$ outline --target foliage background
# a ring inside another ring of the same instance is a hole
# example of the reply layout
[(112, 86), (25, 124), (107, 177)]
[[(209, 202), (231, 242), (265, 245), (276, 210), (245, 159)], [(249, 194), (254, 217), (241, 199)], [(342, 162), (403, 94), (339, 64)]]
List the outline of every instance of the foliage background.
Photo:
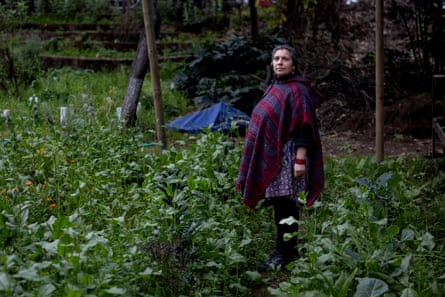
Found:
[[(111, 72), (65, 68), (46, 71), (40, 68), (35, 58), (40, 47), (9, 34), (23, 25), (30, 1), (2, 1), (2, 36), (6, 37), (2, 48), (2, 109), (10, 112), (0, 117), (0, 292), (7, 296), (352, 296), (440, 296), (445, 289), (443, 257), (445, 209), (443, 205), (443, 159), (407, 158), (389, 158), (377, 166), (372, 157), (326, 156), (326, 189), (315, 207), (303, 210), (299, 236), (304, 254), (290, 265), (287, 272), (279, 270), (259, 275), (256, 264), (266, 258), (268, 249), (273, 247), (271, 209), (262, 207), (253, 213), (244, 208), (233, 188), (243, 138), (215, 133), (192, 135), (169, 134), (170, 148), (161, 151), (155, 141), (153, 107), (148, 95), (141, 98), (141, 111), (135, 128), (124, 129), (116, 114), (116, 108), (120, 106), (128, 76), (127, 67)], [(288, 24), (292, 10), (280, 5), (262, 11), (262, 29), (270, 37), (259, 44), (247, 37), (204, 46), (185, 64), (163, 64), (161, 77), (167, 116), (172, 117), (194, 108), (192, 101), (200, 104), (221, 98), (233, 99), (242, 94), (238, 81), (249, 81), (258, 92), (258, 82), (265, 82), (267, 77), (264, 65), (271, 46), (286, 31), (286, 40), (296, 45), (301, 57), (300, 71), (311, 76), (328, 100), (341, 99), (361, 108), (371, 108), (372, 98), (368, 93), (372, 82), (372, 52), (368, 55), (369, 43), (355, 53), (361, 41), (346, 44), (312, 19), (317, 8), (315, 1), (294, 1), (299, 18)], [(140, 25), (131, 17), (136, 11), (125, 8), (107, 11), (100, 18), (93, 8), (83, 13), (78, 0), (62, 7), (60, 1), (33, 1), (35, 10), (56, 7), (79, 22), (107, 22), (111, 12), (130, 28)], [(436, 67), (436, 62), (425, 69), (406, 57), (411, 52), (404, 47), (408, 43), (402, 42), (402, 59), (391, 60), (396, 67), (391, 91), (398, 100), (408, 91), (425, 91), (426, 83), (413, 90), (403, 87), (404, 80), (397, 80), (400, 68), (409, 77), (428, 79), (427, 73)], [(204, 77), (200, 58), (213, 66), (218, 58), (235, 59), (243, 52), (256, 67), (235, 73), (228, 71), (224, 77)], [(369, 36), (367, 18), (371, 9), (369, 1), (360, 1), (355, 8), (362, 12), (351, 24), (363, 23), (343, 32), (359, 32), (355, 36)], [(196, 83), (196, 77), (204, 78), (194, 92), (170, 88), (171, 80), (180, 73), (187, 75), (183, 81)], [(240, 8), (241, 17), (230, 24), (230, 36), (238, 34), (248, 27), (246, 11)], [(393, 2), (409, 13), (425, 13), (422, 2)], [(225, 8), (215, 1), (201, 9), (215, 10), (224, 18)], [(60, 106), (67, 106), (70, 112), (63, 124), (59, 120)], [(192, 20), (190, 10), (188, 31), (206, 28)], [(144, 83), (143, 94), (151, 94), (151, 84)], [(169, 2), (172, 10), (184, 8), (177, 2)], [(415, 62), (430, 61), (430, 55), (423, 55)], [(290, 23), (300, 29), (295, 32), (287, 30)], [(202, 25), (200, 11), (191, 6)], [(46, 14), (42, 13), (32, 20), (45, 20)], [(227, 88), (213, 81), (230, 83)], [(424, 41), (431, 40), (427, 29)], [(100, 6), (100, 2), (90, 1), (91, 5)], [(319, 1), (330, 8), (328, 1)], [(232, 15), (239, 11), (234, 5)]]

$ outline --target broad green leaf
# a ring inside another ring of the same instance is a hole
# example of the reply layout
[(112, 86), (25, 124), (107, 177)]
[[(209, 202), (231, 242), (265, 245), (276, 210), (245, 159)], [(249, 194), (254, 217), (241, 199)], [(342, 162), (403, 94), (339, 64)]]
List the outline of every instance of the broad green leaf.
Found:
[(402, 297), (418, 297), (418, 295), (416, 291), (411, 288), (406, 288), (401, 292), (403, 293), (399, 296)]
[(401, 266), (400, 267), (403, 272), (408, 272), (408, 271), (410, 264), (412, 256), (413, 255), (406, 255), (402, 260)]
[(247, 239), (242, 240), (240, 244), (238, 245), (241, 247), (243, 247), (249, 245), (252, 241), (253, 240), (249, 238)]
[(111, 288), (106, 290), (107, 293), (114, 295), (122, 295), (126, 294), (126, 290), (122, 288), (114, 287)]
[(245, 292), (247, 291), (247, 287), (246, 287), (242, 285), (238, 282), (233, 282), (235, 283), (231, 283), (230, 282), (229, 287), (233, 289), (234, 288), (235, 288), (241, 292)]
[(383, 219), (375, 221), (371, 221), (371, 223), (381, 226), (383, 226), (387, 225), (387, 218), (383, 218)]
[(319, 264), (323, 264), (332, 260), (333, 258), (332, 254), (328, 253), (322, 255), (317, 258), (317, 263)]
[(397, 259), (394, 263), (395, 265), (399, 265), (399, 267), (396, 267), (396, 268), (391, 274), (392, 277), (397, 277), (404, 273), (406, 273), (405, 274), (409, 272), (410, 263), (411, 261), (412, 255), (408, 255), (401, 259), (402, 260)]
[(435, 246), (434, 237), (431, 233), (427, 232), (425, 232), (422, 237), (421, 246), (429, 250), (433, 250)]
[(375, 297), (383, 295), (387, 290), (388, 292), (388, 285), (384, 282), (381, 280), (373, 278), (362, 278), (357, 286), (356, 291), (354, 295), (354, 297)]
[[(350, 266), (356, 267), (354, 266), (362, 260), (362, 257), (358, 253), (354, 251), (349, 248), (345, 248), (344, 253), (345, 256), (348, 263), (351, 262), (353, 262), (349, 264), (351, 265)], [(352, 261), (348, 260), (351, 259), (352, 259)]]
[(19, 278), (24, 279), (30, 281), (40, 281), (41, 279), (41, 277), (39, 275), (37, 270), (33, 266), (27, 269), (20, 269), (18, 273), (14, 275), (15, 278)]
[(52, 255), (53, 254), (57, 254), (57, 249), (59, 242), (59, 240), (58, 239), (51, 242), (45, 241), (41, 241), (40, 243), (43, 249), (48, 253)]
[(9, 255), (6, 257), (5, 266), (6, 269), (11, 269), (15, 266), (16, 266), (19, 261), (18, 256), (15, 254), (11, 255)]
[(244, 257), (240, 254), (236, 252), (234, 252), (229, 256), (230, 262), (230, 264), (242, 263), (246, 261)]
[(9, 291), (11, 286), (11, 279), (9, 275), (5, 272), (0, 272), (0, 292), (2, 292)]
[(393, 174), (387, 172), (387, 173), (382, 174), (377, 180), (378, 181), (376, 181), (378, 185), (382, 186), (386, 186), (387, 185), (389, 180), (393, 177)]
[(283, 219), (278, 223), (283, 224), (291, 225), (295, 223), (299, 223), (298, 222), (294, 217), (290, 216), (290, 217)]
[(210, 261), (206, 263), (206, 266), (209, 267), (221, 268), (222, 266), (223, 265), (214, 261)]
[(262, 275), (257, 271), (247, 271), (245, 272), (246, 274), (249, 278), (249, 279), (255, 281), (253, 280), (258, 280), (262, 278)]
[(351, 222), (346, 222), (343, 224), (338, 225), (335, 227), (339, 235), (342, 236), (346, 234), (346, 231), (350, 230), (352, 227), (350, 223)]
[(150, 267), (148, 267), (142, 272), (138, 274), (143, 276), (152, 275), (160, 275), (162, 274), (162, 270), (156, 271), (155, 271)]
[(39, 292), (39, 296), (44, 297), (48, 296), (49, 297), (53, 296), (52, 294), (56, 289), (56, 287), (54, 285), (50, 284), (47, 284), (40, 286), (38, 290)]
[(28, 223), (29, 214), (29, 210), (28, 205), (24, 205), (26, 206), (23, 206), (21, 216), (21, 222), (20, 222), (22, 226), (23, 226)]
[(402, 232), (401, 236), (401, 240), (402, 242), (405, 241), (409, 241), (414, 239), (415, 238), (415, 234), (413, 230), (409, 229), (403, 229)]

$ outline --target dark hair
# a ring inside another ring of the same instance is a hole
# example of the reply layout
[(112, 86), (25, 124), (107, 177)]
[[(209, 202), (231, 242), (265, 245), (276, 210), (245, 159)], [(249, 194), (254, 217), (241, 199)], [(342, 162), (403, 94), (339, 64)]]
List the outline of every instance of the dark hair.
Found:
[(284, 49), (288, 51), (290, 53), (293, 64), (295, 67), (299, 64), (298, 63), (296, 52), (294, 48), (288, 45), (284, 45), (279, 45), (275, 47), (272, 51), (272, 55), (271, 59), (273, 60), (273, 58), (275, 54), (278, 50), (282, 50)]

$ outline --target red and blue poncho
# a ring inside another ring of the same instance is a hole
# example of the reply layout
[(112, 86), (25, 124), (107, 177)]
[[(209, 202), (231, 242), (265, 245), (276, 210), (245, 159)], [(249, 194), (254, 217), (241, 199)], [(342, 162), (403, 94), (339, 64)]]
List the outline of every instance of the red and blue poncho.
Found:
[(324, 178), (322, 148), (315, 111), (319, 104), (319, 97), (310, 85), (310, 81), (304, 78), (294, 76), (289, 79), (273, 83), (267, 90), (252, 112), (242, 154), (237, 182), (236, 189), (242, 193), (242, 202), (251, 208), (255, 208), (258, 203), (263, 197), (267, 187), (279, 171), (283, 145), (290, 139), (292, 132), (308, 123), (312, 129), (311, 150), (308, 154), (310, 161), (307, 202), (306, 206), (311, 206), (320, 194), (324, 186)]

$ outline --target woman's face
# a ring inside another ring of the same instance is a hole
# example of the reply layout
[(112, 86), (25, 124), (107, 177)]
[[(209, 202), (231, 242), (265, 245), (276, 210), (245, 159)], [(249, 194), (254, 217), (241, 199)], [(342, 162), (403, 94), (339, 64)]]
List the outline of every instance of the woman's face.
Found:
[(280, 49), (275, 52), (275, 53), (272, 59), (272, 63), (273, 69), (274, 72), (277, 77), (282, 77), (286, 75), (290, 74), (295, 70), (294, 67), (290, 52), (288, 50), (284, 49)]

